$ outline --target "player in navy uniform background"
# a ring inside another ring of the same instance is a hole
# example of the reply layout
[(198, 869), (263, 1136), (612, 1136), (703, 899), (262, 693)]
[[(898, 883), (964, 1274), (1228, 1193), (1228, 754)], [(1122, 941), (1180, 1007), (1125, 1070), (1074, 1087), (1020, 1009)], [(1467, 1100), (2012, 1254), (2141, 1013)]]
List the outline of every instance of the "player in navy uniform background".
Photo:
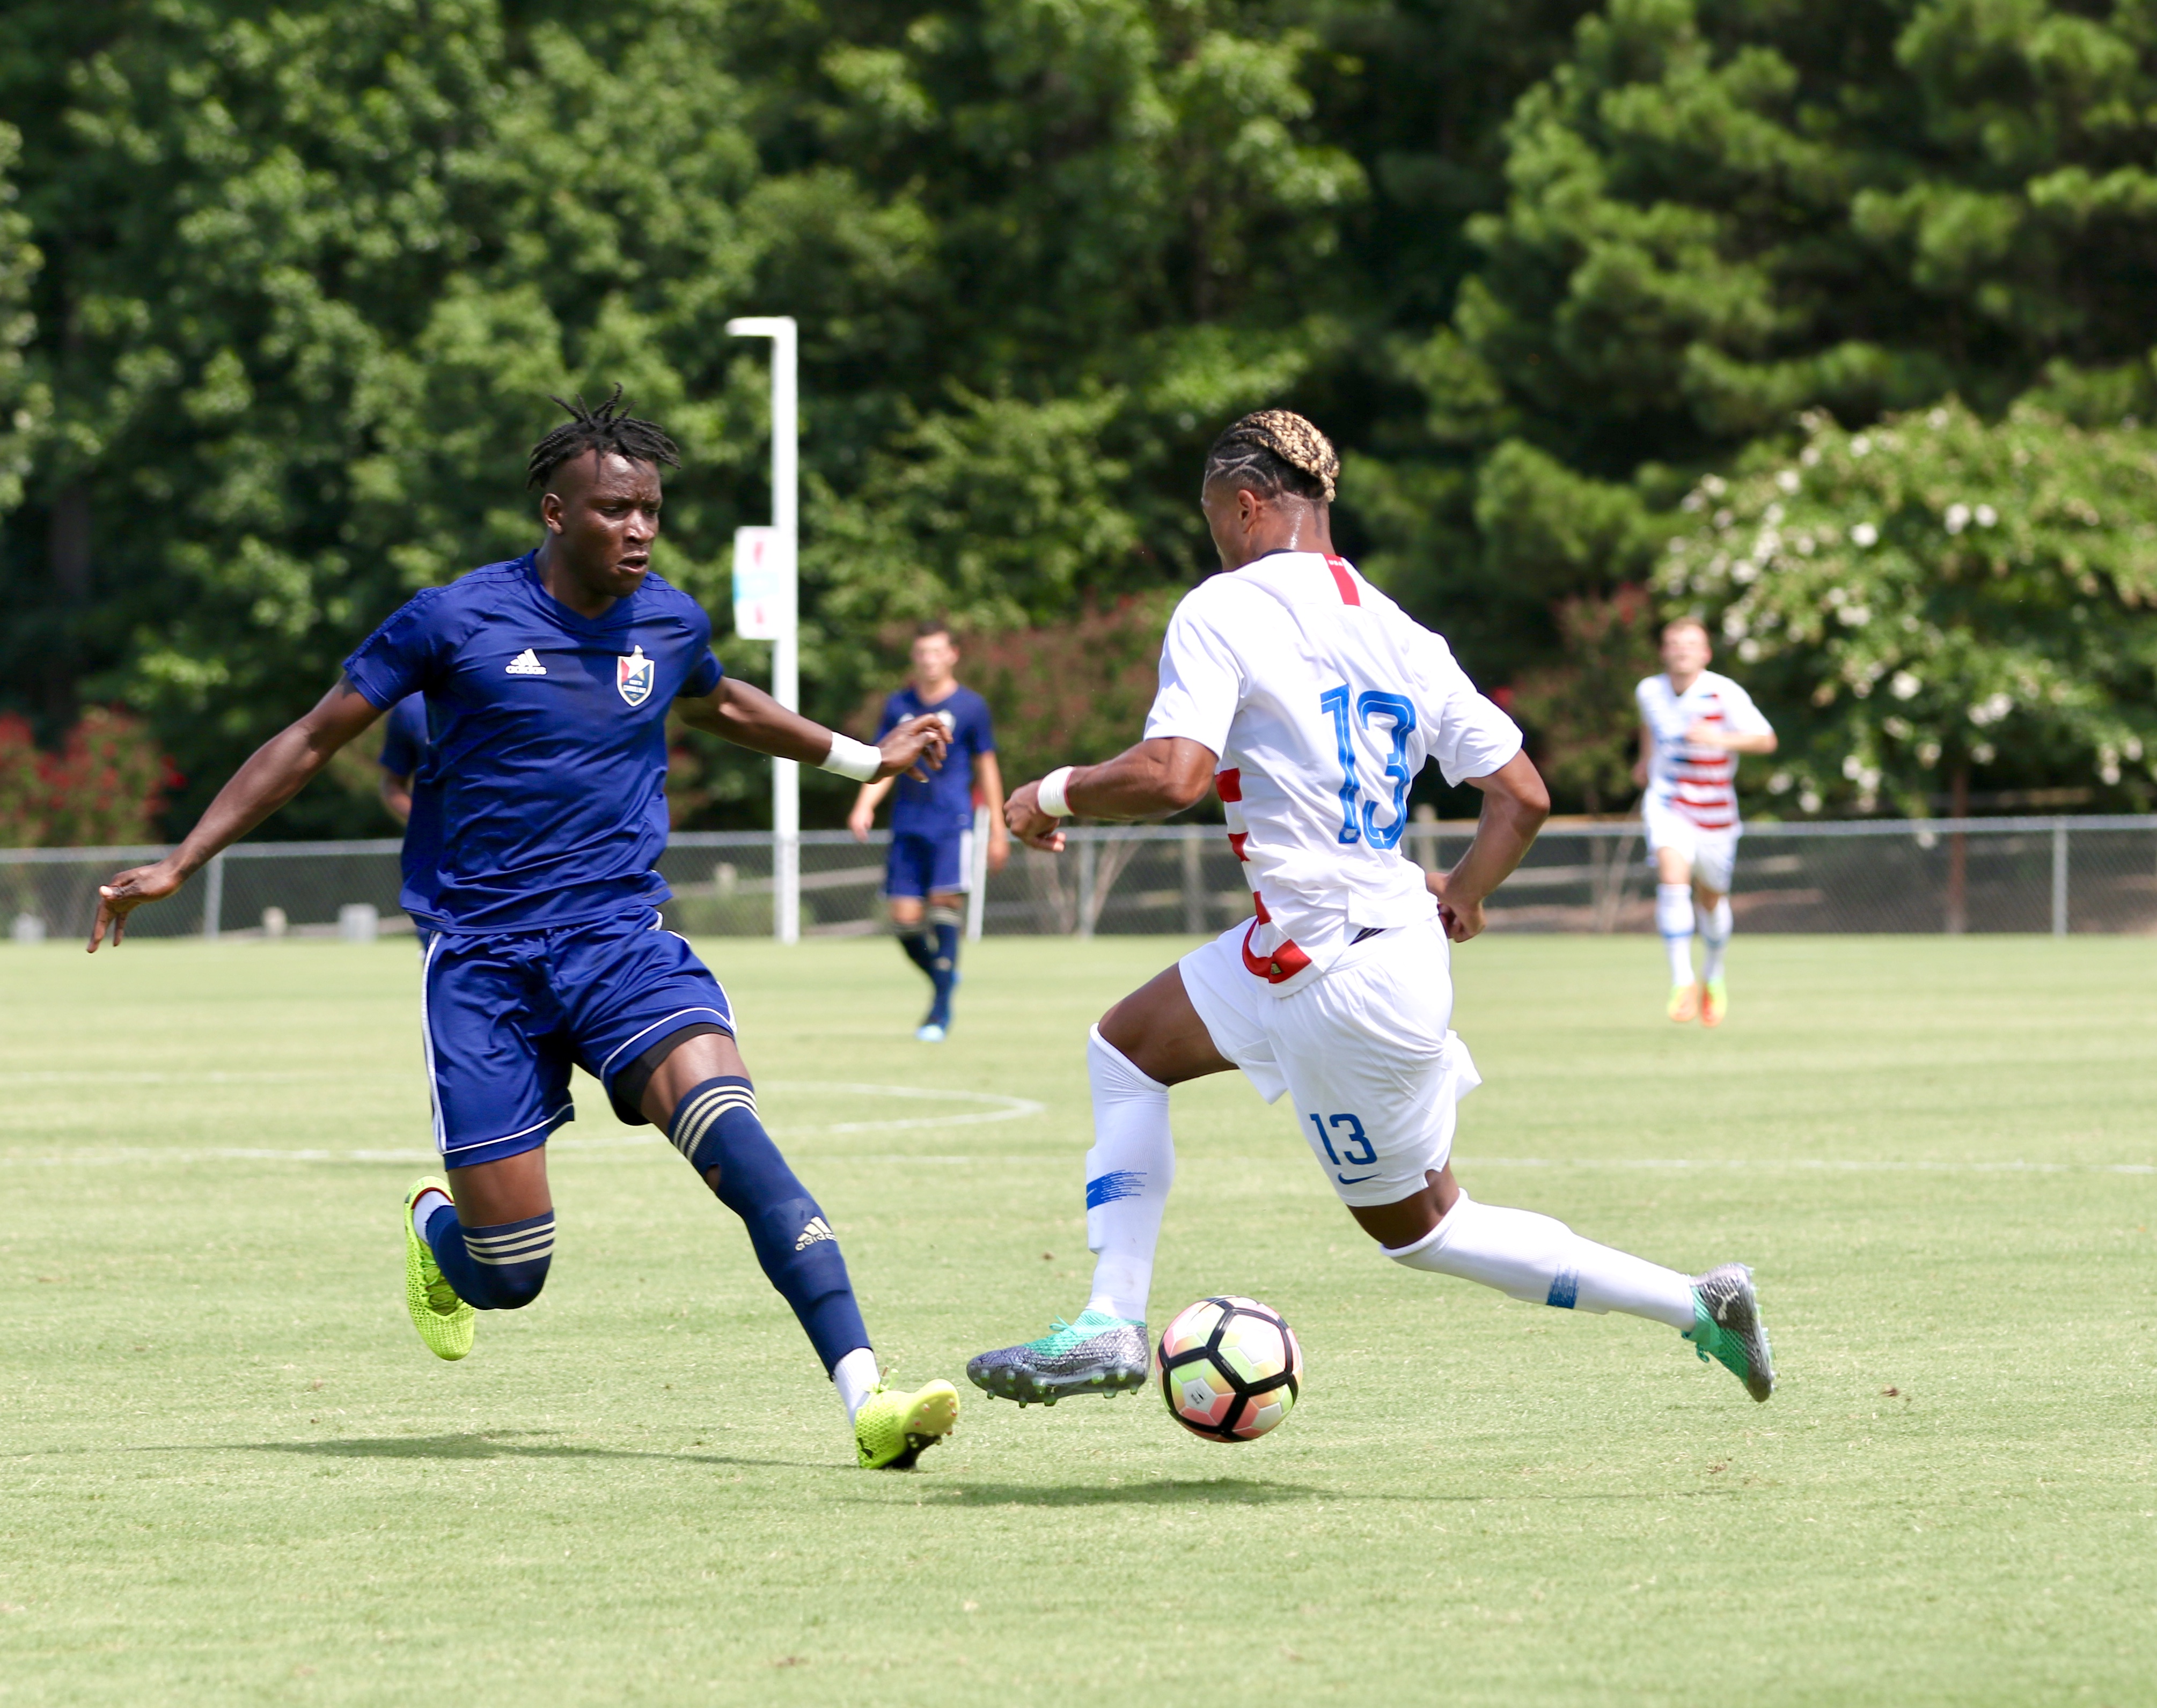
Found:
[[(950, 1026), (963, 896), (970, 885), (975, 795), (977, 792), (989, 811), (988, 869), (1001, 870), (1009, 856), (1008, 834), (1003, 821), (1003, 795), (988, 706), (979, 694), (958, 684), (955, 672), (960, 655), (947, 626), (939, 620), (920, 623), (912, 648), (912, 680), (888, 699), (878, 728), (878, 738), (924, 713), (938, 718), (950, 735), (947, 764), (925, 778), (898, 778), (884, 893), (901, 948), (932, 981), (932, 1004), (915, 1037), (924, 1042), (942, 1042)], [(867, 837), (877, 805), (894, 785), (887, 779), (864, 784), (848, 817), (857, 841)]]
[(409, 824), (412, 810), (412, 795), (420, 770), (431, 743), (424, 694), (414, 693), (399, 701), (389, 711), (385, 720), (384, 740), (377, 761), (381, 772), (380, 791), (384, 807), (402, 824)]
[(404, 1200), (408, 1307), (424, 1341), (445, 1359), (471, 1350), (475, 1309), (517, 1309), (538, 1296), (552, 1258), (554, 1216), (543, 1148), (553, 1129), (574, 1117), (569, 1089), (573, 1062), (600, 1078), (620, 1119), (659, 1125), (723, 1202), (743, 1217), (765, 1274), (793, 1309), (844, 1401), (863, 1466), (903, 1466), (953, 1427), (957, 1395), (945, 1381), (905, 1395), (884, 1389), (833, 1230), (761, 1126), (725, 992), (658, 911), (671, 893), (652, 867), (667, 839), (665, 724), (669, 710), (740, 745), (867, 780), (940, 764), (948, 736), (934, 717), (905, 721), (873, 748), (825, 729), (722, 672), (703, 610), (650, 569), (662, 502), (661, 466), (678, 461), (665, 433), (625, 413), (619, 391), (597, 411), (564, 404), (574, 418), (535, 446), (528, 468), (545, 532), (536, 550), (417, 594), (347, 658), (343, 678), (314, 709), (260, 749), (224, 788), (177, 851), (103, 886), (91, 952), (110, 929), (116, 946), (132, 908), (170, 894), (208, 860), (266, 818), (390, 707), (424, 693), (434, 734), (408, 831), (403, 905), (430, 935), (422, 974), (421, 1020), (435, 1142), (449, 1178), (422, 1177)]

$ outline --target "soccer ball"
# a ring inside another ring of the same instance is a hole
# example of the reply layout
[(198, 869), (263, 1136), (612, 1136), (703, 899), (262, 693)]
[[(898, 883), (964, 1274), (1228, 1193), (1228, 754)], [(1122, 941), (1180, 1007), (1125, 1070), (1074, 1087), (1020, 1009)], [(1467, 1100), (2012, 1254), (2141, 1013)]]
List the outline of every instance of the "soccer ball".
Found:
[(1301, 1352), (1293, 1332), (1278, 1313), (1249, 1298), (1230, 1296), (1202, 1299), (1176, 1314), (1162, 1335), (1157, 1356), (1161, 1390), (1170, 1412), (1184, 1428), (1207, 1439), (1225, 1442), (1248, 1441), (1267, 1433), (1285, 1419), (1298, 1397), (1302, 1371)]

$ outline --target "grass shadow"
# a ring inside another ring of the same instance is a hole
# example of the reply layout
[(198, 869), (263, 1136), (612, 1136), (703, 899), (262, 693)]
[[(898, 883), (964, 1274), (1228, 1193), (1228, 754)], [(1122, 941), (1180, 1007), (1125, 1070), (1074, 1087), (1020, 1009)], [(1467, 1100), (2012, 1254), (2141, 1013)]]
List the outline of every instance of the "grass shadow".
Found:
[(816, 1471), (836, 1469), (831, 1464), (740, 1457), (694, 1450), (629, 1449), (521, 1438), (501, 1432), (423, 1436), (332, 1438), (288, 1442), (249, 1442), (131, 1448), (134, 1452), (245, 1452), (332, 1458), (453, 1460), (527, 1459), (661, 1461), (718, 1465)]
[(1109, 1505), (1257, 1505), (1315, 1499), (1341, 1499), (1337, 1491), (1300, 1484), (1230, 1478), (1162, 1479), (1114, 1484), (1057, 1485), (981, 1482), (969, 1479), (963, 1486), (947, 1486), (936, 1480), (909, 1485), (927, 1500), (946, 1505), (979, 1506), (1015, 1505), (1061, 1508)]

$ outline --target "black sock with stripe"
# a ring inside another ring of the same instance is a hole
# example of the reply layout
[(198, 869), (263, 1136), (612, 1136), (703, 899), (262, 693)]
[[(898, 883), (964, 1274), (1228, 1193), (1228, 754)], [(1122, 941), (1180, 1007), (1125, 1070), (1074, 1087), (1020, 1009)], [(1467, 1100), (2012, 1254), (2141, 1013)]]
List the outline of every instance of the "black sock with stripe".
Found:
[(541, 1292), (550, 1265), (555, 1236), (555, 1214), (551, 1209), (537, 1217), (488, 1227), (463, 1227), (453, 1206), (445, 1203), (426, 1219), (425, 1237), (444, 1275), (461, 1299), (481, 1309), (515, 1309), (531, 1303)]
[(820, 1209), (787, 1165), (758, 1118), (753, 1085), (745, 1077), (727, 1076), (704, 1080), (683, 1096), (669, 1124), (670, 1139), (725, 1205), (743, 1218), (764, 1273), (796, 1314), (828, 1373), (846, 1353), (870, 1345), (835, 1234)]

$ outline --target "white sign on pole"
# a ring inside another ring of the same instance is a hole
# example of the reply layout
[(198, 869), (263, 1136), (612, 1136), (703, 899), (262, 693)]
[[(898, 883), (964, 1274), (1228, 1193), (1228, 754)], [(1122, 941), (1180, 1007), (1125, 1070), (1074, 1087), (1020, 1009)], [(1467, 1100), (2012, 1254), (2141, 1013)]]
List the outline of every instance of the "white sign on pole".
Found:
[(794, 625), (795, 581), (786, 541), (777, 527), (745, 526), (735, 531), (733, 574), (734, 632), (740, 639), (776, 640), (791, 635)]

